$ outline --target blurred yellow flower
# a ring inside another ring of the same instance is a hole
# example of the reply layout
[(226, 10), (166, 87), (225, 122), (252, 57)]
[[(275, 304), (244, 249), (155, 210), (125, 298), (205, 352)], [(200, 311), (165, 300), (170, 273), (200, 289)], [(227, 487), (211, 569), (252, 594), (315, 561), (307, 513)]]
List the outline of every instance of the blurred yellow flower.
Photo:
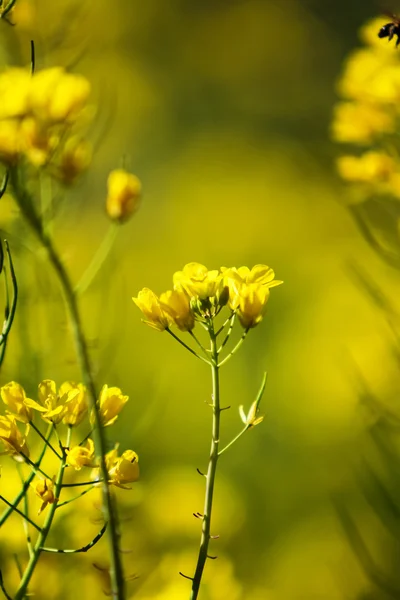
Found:
[(32, 486), (36, 493), (42, 501), (42, 503), (38, 511), (39, 515), (45, 509), (48, 504), (54, 504), (57, 500), (54, 494), (54, 482), (46, 477), (42, 479), (38, 479)]
[(145, 317), (144, 322), (158, 331), (163, 331), (171, 325), (173, 321), (169, 313), (165, 311), (160, 301), (160, 300), (154, 292), (148, 288), (143, 288), (138, 294), (138, 296), (132, 298), (133, 301), (143, 313)]
[(60, 386), (59, 393), (61, 397), (67, 397), (65, 405), (65, 412), (63, 418), (63, 423), (67, 425), (76, 426), (80, 424), (86, 415), (88, 408), (88, 404), (86, 388), (82, 383), (65, 382)]
[(334, 139), (339, 142), (362, 144), (368, 144), (372, 142), (375, 137), (380, 137), (382, 134), (394, 132), (396, 126), (394, 112), (385, 108), (375, 105), (362, 102), (340, 102), (334, 108), (334, 114), (332, 126), (332, 135)]
[(238, 318), (241, 324), (245, 329), (252, 328), (259, 324), (262, 320), (266, 310), (266, 306), (270, 293), (268, 287), (257, 283), (253, 283), (249, 284), (241, 284), (238, 300), (238, 305), (237, 312)]
[(21, 68), (9, 68), (0, 74), (0, 95), (1, 99), (0, 110), (0, 120), (8, 118), (25, 116), (29, 109), (29, 96), (32, 78), (28, 70)]
[(29, 451), (26, 440), (26, 435), (21, 434), (18, 428), (15, 418), (11, 414), (6, 416), (0, 416), (0, 436), (5, 448), (5, 453), (10, 455), (17, 459), (17, 461), (19, 456), (23, 463), (23, 458), (19, 455), (23, 454), (25, 456), (29, 457)]
[(8, 165), (13, 165), (17, 163), (21, 153), (21, 127), (19, 121), (14, 119), (12, 120), (0, 120), (0, 161)]
[(90, 467), (94, 467), (94, 461), (95, 457), (94, 448), (94, 443), (90, 437), (87, 441), (85, 446), (75, 446), (71, 449), (67, 451), (67, 456), (68, 466), (72, 467), (76, 470), (80, 470), (84, 466)]
[(21, 147), (29, 161), (33, 165), (37, 167), (41, 167), (47, 163), (51, 157), (55, 149), (59, 143), (59, 136), (55, 134), (36, 119), (32, 117), (26, 117), (22, 122), (20, 127), (21, 141)]
[(122, 169), (118, 169), (112, 171), (109, 175), (107, 183), (108, 191), (106, 202), (106, 212), (111, 220), (122, 223), (129, 219), (139, 207), (141, 192), (141, 184), (139, 180), (136, 176)]
[[(99, 413), (103, 426), (108, 426), (114, 423), (126, 402), (128, 401), (129, 397), (122, 394), (120, 388), (116, 387), (108, 387), (108, 385), (104, 385), (100, 393), (98, 404)], [(94, 423), (94, 417), (92, 412), (91, 418), (91, 422)]]
[(193, 329), (195, 324), (194, 316), (191, 310), (189, 298), (183, 290), (175, 290), (173, 291), (168, 291), (160, 295), (159, 301), (162, 308), (171, 318), (176, 326), (182, 331), (189, 331)]
[(174, 288), (177, 290), (183, 289), (190, 297), (197, 297), (202, 300), (210, 298), (217, 295), (217, 293), (221, 291), (222, 283), (222, 279), (219, 270), (214, 270), (210, 271), (203, 265), (195, 262), (191, 262), (184, 266), (182, 271), (174, 272), (173, 279)]
[(12, 413), (16, 419), (26, 423), (31, 422), (33, 414), (32, 409), (27, 403), (26, 400), (27, 400), (25, 391), (21, 385), (13, 381), (3, 386), (2, 386), (0, 391), (2, 400), (9, 407), (11, 415)]
[(138, 456), (133, 450), (126, 450), (121, 456), (115, 458), (115, 454), (113, 455), (114, 461), (108, 470), (110, 483), (118, 487), (126, 489), (131, 489), (125, 485), (139, 480), (139, 473)]
[(68, 138), (62, 149), (54, 174), (60, 181), (66, 185), (72, 184), (80, 174), (82, 174), (90, 165), (92, 157), (92, 148), (90, 143), (77, 136), (73, 136)]
[(350, 181), (368, 182), (387, 181), (392, 174), (396, 171), (396, 164), (393, 158), (383, 152), (370, 151), (365, 153), (360, 156), (343, 156), (338, 158), (337, 163), (338, 172), (343, 179)]

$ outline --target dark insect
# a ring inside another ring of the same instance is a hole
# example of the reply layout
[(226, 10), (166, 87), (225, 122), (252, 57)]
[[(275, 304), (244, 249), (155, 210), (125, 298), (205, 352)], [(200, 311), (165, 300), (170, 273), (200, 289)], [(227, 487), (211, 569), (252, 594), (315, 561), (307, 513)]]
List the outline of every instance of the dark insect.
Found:
[(387, 14), (392, 20), (391, 22), (386, 24), (379, 30), (378, 37), (383, 38), (388, 37), (388, 41), (392, 40), (394, 36), (397, 36), (396, 47), (400, 45), (400, 19), (396, 15), (392, 14)]

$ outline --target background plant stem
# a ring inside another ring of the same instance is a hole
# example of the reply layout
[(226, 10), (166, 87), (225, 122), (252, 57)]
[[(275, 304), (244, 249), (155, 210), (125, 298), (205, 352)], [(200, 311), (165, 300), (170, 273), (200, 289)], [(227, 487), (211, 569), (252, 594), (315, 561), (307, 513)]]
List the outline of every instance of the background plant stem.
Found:
[(212, 323), (210, 323), (209, 330), (211, 346), (212, 396), (213, 401), (212, 406), (213, 411), (212, 434), (210, 458), (206, 478), (206, 489), (203, 515), (201, 540), (197, 564), (191, 590), (190, 600), (196, 600), (198, 595), (204, 568), (207, 558), (211, 527), (211, 519), (213, 499), (214, 487), (218, 458), (219, 441), (220, 419), (219, 376), (217, 340)]
[(83, 380), (88, 392), (89, 401), (94, 414), (95, 424), (93, 435), (96, 452), (100, 460), (100, 469), (102, 482), (103, 514), (105, 520), (108, 524), (107, 531), (109, 543), (112, 596), (113, 600), (125, 600), (125, 588), (122, 563), (119, 548), (119, 530), (117, 516), (108, 482), (108, 473), (105, 461), (106, 445), (104, 431), (96, 402), (97, 394), (92, 372), (87, 346), (80, 317), (77, 300), (71, 280), (51, 240), (43, 230), (41, 220), (37, 214), (31, 197), (19, 183), (17, 169), (12, 169), (10, 174), (16, 200), (23, 215), (47, 252), (49, 260), (56, 274), (62, 289), (67, 308), (76, 351)]

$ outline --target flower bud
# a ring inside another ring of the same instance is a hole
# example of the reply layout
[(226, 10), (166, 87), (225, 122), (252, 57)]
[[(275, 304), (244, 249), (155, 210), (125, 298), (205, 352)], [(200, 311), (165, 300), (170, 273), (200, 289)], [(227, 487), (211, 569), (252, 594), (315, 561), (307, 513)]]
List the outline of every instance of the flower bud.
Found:
[(134, 175), (129, 173), (122, 169), (118, 169), (111, 172), (109, 175), (107, 184), (108, 188), (108, 193), (106, 201), (106, 210), (108, 215), (111, 220), (123, 223), (129, 219), (136, 211), (139, 205), (141, 194), (141, 184), (138, 178)]

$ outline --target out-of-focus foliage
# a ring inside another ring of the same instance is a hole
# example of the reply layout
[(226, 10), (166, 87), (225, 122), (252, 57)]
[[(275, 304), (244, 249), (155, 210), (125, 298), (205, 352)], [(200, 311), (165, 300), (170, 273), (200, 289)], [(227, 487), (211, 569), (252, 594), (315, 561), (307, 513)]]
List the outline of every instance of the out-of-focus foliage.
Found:
[[(134, 447), (141, 459), (141, 480), (132, 492), (117, 490), (122, 513), (124, 560), (127, 573), (138, 576), (129, 583), (130, 597), (140, 600), (177, 600), (188, 597), (188, 583), (177, 574), (193, 570), (200, 525), (191, 515), (201, 507), (205, 484), (196, 472), (207, 460), (210, 416), (206, 403), (210, 393), (205, 370), (169, 339), (143, 326), (130, 297), (144, 286), (165, 290), (172, 272), (191, 260), (212, 265), (271, 263), (286, 285), (269, 302), (268, 320), (251, 334), (253, 339), (222, 378), (222, 396), (234, 409), (223, 414), (226, 442), (242, 427), (236, 408), (249, 405), (257, 389), (260, 371), (269, 370), (264, 405), (265, 421), (221, 460), (215, 500), (215, 532), (224, 535), (213, 543), (220, 558), (207, 564), (202, 600), (330, 600), (382, 598), (352, 549), (331, 499), (340, 493), (374, 555), (389, 564), (397, 555), (355, 481), (353, 467), (362, 463), (371, 413), (360, 411), (359, 379), (354, 383), (354, 362), (371, 392), (390, 407), (398, 395), (398, 357), (391, 348), (392, 330), (383, 315), (343, 266), (354, 258), (395, 303), (400, 289), (398, 278), (371, 252), (341, 204), (347, 192), (333, 174), (333, 146), (328, 133), (335, 84), (345, 55), (356, 45), (356, 29), (377, 10), (371, 4), (309, 1), (156, 2), (60, 2), (20, 0), (12, 16), (15, 28), (0, 21), (5, 44), (1, 58), (4, 66), (28, 66), (30, 39), (35, 39), (37, 69), (59, 64), (88, 77), (98, 110), (88, 135), (94, 148), (92, 170), (67, 195), (53, 227), (69, 267), (78, 281), (108, 227), (105, 204), (107, 174), (121, 155), (121, 168), (131, 167), (143, 181), (144, 197), (140, 212), (122, 230), (114, 250), (81, 301), (98, 381), (109, 381), (123, 389), (131, 398), (114, 430), (123, 447)], [(20, 284), (20, 304), (0, 382), (20, 381), (30, 396), (39, 380), (49, 377), (59, 382), (79, 377), (59, 289), (40, 253), (22, 225), (9, 197), (1, 198), (1, 227), (11, 242)], [(31, 589), (41, 598), (98, 598), (108, 584), (104, 574), (106, 543), (103, 539), (90, 553), (77, 556), (43, 556)], [(64, 548), (82, 546), (98, 532), (99, 503), (87, 494), (57, 519), (53, 542)], [(14, 556), (24, 544), (24, 531), (17, 515), (0, 530), (1, 569), (8, 572), (11, 588), (18, 578)], [(20, 482), (2, 459), (2, 487), (12, 496)], [(398, 224), (376, 208), (379, 229), (392, 227), (396, 240)], [(398, 60), (394, 47), (381, 40), (384, 60)], [(396, 214), (397, 202), (388, 205)]]

